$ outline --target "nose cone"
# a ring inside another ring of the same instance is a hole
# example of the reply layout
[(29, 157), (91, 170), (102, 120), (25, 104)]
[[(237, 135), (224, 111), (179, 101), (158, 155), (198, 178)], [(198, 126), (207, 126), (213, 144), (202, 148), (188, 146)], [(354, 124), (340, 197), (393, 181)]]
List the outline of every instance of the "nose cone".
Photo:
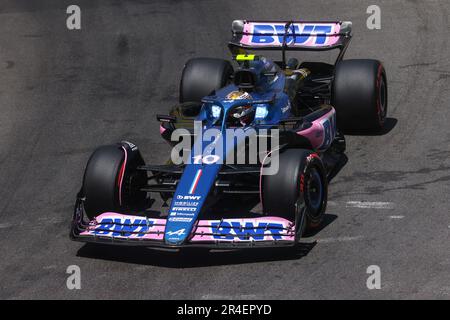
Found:
[(173, 245), (181, 245), (187, 241), (196, 223), (198, 216), (220, 170), (222, 164), (187, 164), (173, 197), (166, 225), (164, 239), (166, 244)]
[(164, 240), (166, 244), (171, 245), (182, 245), (186, 239), (186, 229), (180, 229), (176, 231), (170, 231), (165, 233), (165, 235)]

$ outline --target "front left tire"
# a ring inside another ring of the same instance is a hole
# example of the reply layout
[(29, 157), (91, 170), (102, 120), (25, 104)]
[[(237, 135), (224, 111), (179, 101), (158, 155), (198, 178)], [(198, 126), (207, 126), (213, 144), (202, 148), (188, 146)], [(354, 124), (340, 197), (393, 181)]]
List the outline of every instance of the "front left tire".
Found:
[(90, 220), (102, 213), (107, 212), (119, 212), (137, 206), (145, 201), (146, 193), (139, 190), (140, 186), (146, 183), (147, 175), (145, 171), (140, 171), (136, 170), (139, 165), (143, 165), (144, 162), (136, 146), (129, 143), (121, 143), (117, 144), (102, 146), (95, 150), (88, 161), (83, 178), (82, 192), (84, 199), (84, 210), (87, 216)]

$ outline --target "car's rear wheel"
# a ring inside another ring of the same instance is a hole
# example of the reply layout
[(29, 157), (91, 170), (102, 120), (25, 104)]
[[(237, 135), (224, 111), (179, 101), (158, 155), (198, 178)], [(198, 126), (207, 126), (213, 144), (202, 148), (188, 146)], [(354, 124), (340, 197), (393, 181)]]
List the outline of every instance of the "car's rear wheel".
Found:
[(338, 128), (343, 132), (360, 133), (372, 133), (382, 130), (386, 118), (388, 105), (388, 95), (386, 73), (382, 64), (376, 60), (361, 59), (357, 60), (345, 60), (338, 63), (336, 67), (332, 90), (332, 104), (336, 110)]
[(229, 61), (221, 59), (211, 58), (193, 58), (187, 62), (183, 70), (180, 85), (180, 102), (200, 102), (202, 98), (211, 94), (215, 90), (217, 90), (225, 86), (230, 82), (233, 72), (233, 68)]
[(328, 189), (325, 170), (321, 160), (317, 155), (309, 150), (301, 149), (289, 149), (279, 155), (279, 169), (277, 173), (273, 175), (267, 175), (262, 177), (262, 203), (265, 214), (279, 216), (287, 219), (293, 221), (299, 200), (303, 199), (305, 207), (305, 226), (307, 231), (318, 227), (322, 221), (325, 213), (327, 201), (327, 191)]
[(147, 179), (146, 172), (136, 170), (137, 166), (145, 164), (138, 150), (135, 145), (128, 143), (120, 143), (120, 144), (101, 146), (94, 151), (89, 160), (86, 167), (83, 180), (82, 192), (84, 199), (84, 209), (88, 218), (92, 219), (102, 213), (110, 211), (114, 212), (138, 206), (145, 201), (146, 193), (139, 190), (139, 187), (146, 183)]

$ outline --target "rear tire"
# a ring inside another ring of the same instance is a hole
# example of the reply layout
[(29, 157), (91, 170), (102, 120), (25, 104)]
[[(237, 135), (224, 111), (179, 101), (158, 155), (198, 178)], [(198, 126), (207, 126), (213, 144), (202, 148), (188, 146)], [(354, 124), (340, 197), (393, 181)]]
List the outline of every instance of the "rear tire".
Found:
[(386, 74), (384, 68), (380, 62), (376, 60), (361, 59), (359, 60), (345, 60), (338, 63), (336, 67), (334, 79), (332, 87), (332, 105), (336, 108), (337, 121), (337, 125), (340, 131), (350, 133), (370, 133), (380, 131), (383, 127), (386, 118), (388, 105), (387, 92), (387, 83)]
[[(84, 198), (84, 209), (87, 216), (91, 220), (100, 214), (106, 212), (116, 212), (142, 204), (146, 197), (146, 193), (139, 191), (139, 186), (146, 182), (147, 176), (145, 171), (137, 171), (136, 166), (144, 164), (139, 152), (134, 145), (126, 143), (102, 146), (96, 149), (91, 156), (87, 164), (84, 175), (82, 191)], [(125, 151), (126, 153), (126, 164), (125, 161)], [(136, 148), (132, 149), (130, 145)]]
[(319, 226), (323, 219), (326, 208), (327, 200), (327, 183), (325, 170), (321, 160), (317, 155), (309, 150), (303, 149), (290, 149), (279, 155), (279, 170), (277, 174), (264, 176), (262, 180), (262, 196), (263, 207), (265, 214), (279, 216), (294, 222), (296, 205), (302, 195), (306, 206), (305, 214), (305, 227), (307, 232)]
[(229, 61), (215, 58), (195, 58), (189, 60), (184, 67), (180, 84), (180, 103), (189, 102), (200, 102), (202, 98), (211, 94), (215, 90), (217, 90), (227, 85), (230, 81), (233, 69)]

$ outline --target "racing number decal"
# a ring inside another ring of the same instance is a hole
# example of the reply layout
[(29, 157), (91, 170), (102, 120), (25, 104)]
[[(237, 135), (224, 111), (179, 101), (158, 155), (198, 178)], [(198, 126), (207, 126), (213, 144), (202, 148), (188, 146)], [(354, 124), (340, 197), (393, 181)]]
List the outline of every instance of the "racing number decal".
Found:
[(325, 119), (322, 123), (322, 125), (324, 129), (324, 140), (322, 145), (321, 148), (325, 148), (331, 144), (331, 127), (329, 119)]
[(212, 164), (216, 163), (220, 160), (220, 156), (216, 155), (210, 155), (202, 156), (204, 155), (193, 156), (194, 164)]
[(324, 132), (324, 139), (320, 149), (325, 149), (329, 147), (333, 141), (335, 137), (336, 133), (336, 120), (335, 122), (336, 117), (335, 112), (331, 112), (333, 113), (327, 118), (321, 121), (321, 125), (323, 126)]

